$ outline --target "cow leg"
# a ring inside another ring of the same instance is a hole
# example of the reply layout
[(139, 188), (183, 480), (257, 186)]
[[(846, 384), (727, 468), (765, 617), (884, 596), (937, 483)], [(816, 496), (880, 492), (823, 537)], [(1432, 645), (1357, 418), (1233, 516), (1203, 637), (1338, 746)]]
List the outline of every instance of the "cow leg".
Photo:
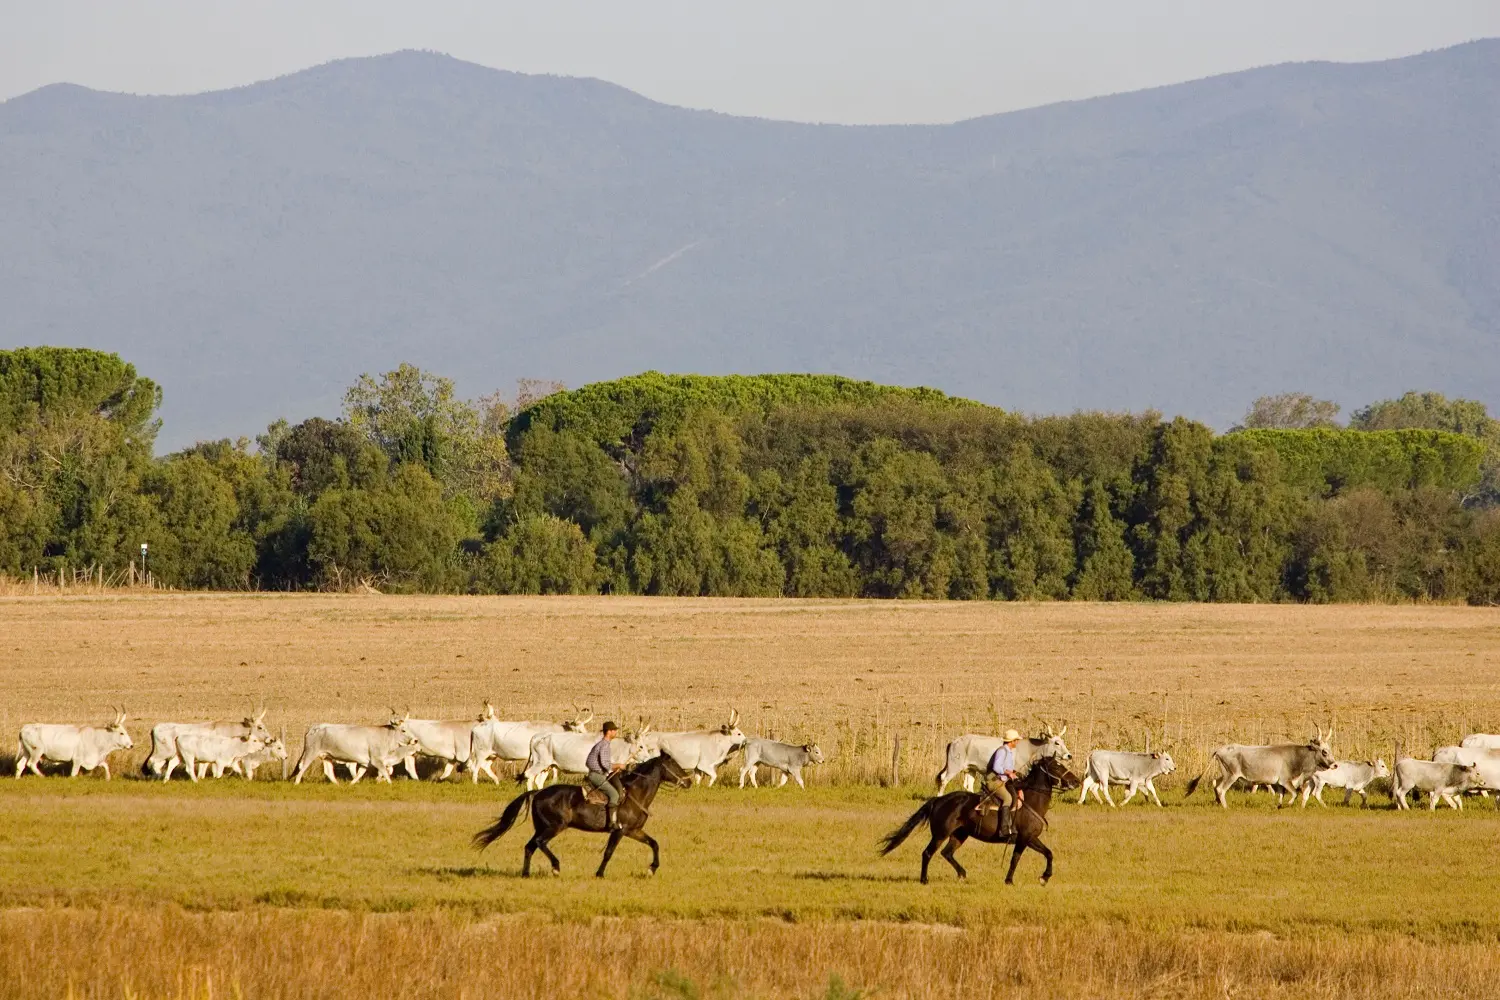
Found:
[(40, 768), (40, 764), (43, 759), (44, 754), (38, 753), (32, 755), (28, 766), (33, 774), (39, 777), (44, 776)]
[(1227, 810), (1227, 791), (1234, 783), (1237, 778), (1227, 775), (1219, 781), (1214, 784), (1214, 791), (1216, 802)]
[[(799, 788), (805, 790), (805, 784), (803, 780), (800, 766), (791, 772), (792, 777), (794, 778)], [(780, 784), (784, 785), (786, 782), (786, 778), (784, 774)]]
[(709, 771), (705, 772), (704, 771), (708, 787), (713, 787), (716, 781), (717, 773), (716, 771)]
[(81, 767), (78, 761), (74, 759), (71, 763), (70, 777), (76, 778), (81, 771)]
[(111, 774), (107, 760), (105, 760), (100, 763), (99, 767), (103, 769), (106, 781), (111, 780)]
[(1078, 804), (1086, 804), (1090, 791), (1093, 786), (1092, 777), (1086, 773), (1081, 784), (1080, 795), (1078, 800)]
[(338, 784), (338, 780), (336, 776), (336, 769), (333, 763), (329, 760), (325, 759), (322, 763), (323, 771), (327, 780), (334, 784)]
[(415, 754), (404, 757), (402, 762), (410, 780), (417, 780), (418, 776), (415, 761)]
[(745, 785), (747, 775), (751, 770), (751, 765), (747, 765), (741, 767), (739, 774), (739, 788), (743, 789)]
[(441, 774), (434, 778), (435, 781), (445, 781), (454, 773), (456, 766), (453, 760), (447, 760)]
[(225, 765), (221, 763), (216, 762), (214, 766), (214, 778), (217, 780), (222, 779), (225, 771)]
[(18, 751), (15, 764), (15, 777), (18, 781), (25, 769), (28, 761), (27, 755), (23, 752)]
[(193, 783), (197, 783), (200, 777), (198, 772), (196, 759), (190, 756), (186, 756), (184, 763), (185, 769)]
[[(962, 786), (966, 792), (974, 793), (975, 787), (975, 780), (972, 773), (966, 769), (962, 775)], [(941, 787), (939, 794), (942, 794)]]
[(169, 781), (173, 772), (179, 763), (179, 757), (175, 754), (166, 760), (165, 770), (162, 776), (163, 781)]
[(616, 829), (611, 832), (598, 869), (595, 874), (600, 878), (604, 877), (607, 866), (617, 846), (624, 835), (624, 831)]
[[(1130, 782), (1127, 786), (1126, 794), (1121, 802), (1121, 806), (1128, 805), (1128, 802), (1136, 795), (1139, 790), (1137, 782)], [(1108, 792), (1107, 786), (1105, 791)]]
[(652, 861), (648, 868), (648, 875), (654, 875), (659, 868), (659, 843), (641, 828), (623, 831), (625, 836), (649, 846), (652, 851)]
[(958, 835), (951, 836), (941, 851), (941, 855), (954, 869), (960, 881), (967, 878), (967, 872), (956, 859), (954, 855), (963, 842)]

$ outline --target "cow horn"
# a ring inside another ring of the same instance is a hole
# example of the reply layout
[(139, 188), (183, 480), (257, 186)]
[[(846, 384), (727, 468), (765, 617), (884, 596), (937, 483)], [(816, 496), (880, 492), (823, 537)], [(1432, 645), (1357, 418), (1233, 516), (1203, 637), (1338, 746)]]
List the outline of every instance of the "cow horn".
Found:
[(730, 726), (733, 727), (737, 725), (740, 717), (738, 710), (734, 708), (731, 708), (730, 719)]
[(1068, 729), (1068, 725), (1067, 720), (1064, 720), (1061, 730), (1056, 734), (1059, 738), (1065, 735)]
[(253, 716), (254, 722), (258, 724), (262, 722), (267, 712), (267, 708), (263, 707)]

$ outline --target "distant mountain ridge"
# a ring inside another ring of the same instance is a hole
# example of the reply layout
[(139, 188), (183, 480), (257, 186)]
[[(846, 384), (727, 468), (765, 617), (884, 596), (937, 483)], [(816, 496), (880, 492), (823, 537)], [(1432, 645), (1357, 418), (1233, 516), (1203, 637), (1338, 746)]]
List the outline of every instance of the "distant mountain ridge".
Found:
[(474, 394), (528, 375), (581, 383), (649, 369), (688, 372), (822, 371), (943, 391), (1029, 412), (1156, 407), (1228, 426), (1257, 394), (1296, 388), (1355, 404), (1417, 387), (1500, 401), (1500, 41), (1485, 41), (1372, 65), (1294, 64), (939, 126), (813, 126), (667, 107), (603, 81), (518, 75), (419, 51), (342, 61), (233, 90), (181, 97), (131, 97), (54, 84), (0, 105), (0, 347), (53, 342), (118, 351), (166, 388), (164, 444), (255, 432), (272, 418), (335, 413), (343, 388), (359, 374), (408, 361), (451, 375)]

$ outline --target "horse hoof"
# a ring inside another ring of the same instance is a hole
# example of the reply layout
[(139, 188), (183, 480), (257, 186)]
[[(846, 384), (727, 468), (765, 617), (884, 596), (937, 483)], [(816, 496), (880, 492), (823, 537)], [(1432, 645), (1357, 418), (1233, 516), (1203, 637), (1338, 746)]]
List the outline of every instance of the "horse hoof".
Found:
[(646, 877), (653, 877), (656, 873), (656, 868), (648, 868), (646, 871)]
[(1044, 877), (1039, 879), (1039, 884), (1045, 887), (1048, 883), (1049, 880)]

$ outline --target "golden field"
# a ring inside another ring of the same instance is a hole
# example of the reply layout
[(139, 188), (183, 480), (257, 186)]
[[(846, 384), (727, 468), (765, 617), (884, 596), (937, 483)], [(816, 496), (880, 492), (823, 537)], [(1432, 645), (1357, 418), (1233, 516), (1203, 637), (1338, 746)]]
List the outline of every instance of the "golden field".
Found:
[[(1481, 802), (1460, 813), (1271, 809), (1268, 797), (1236, 794), (1228, 814), (1180, 791), (1214, 744), (1298, 738), (1334, 721), (1339, 756), (1391, 755), (1395, 741), (1421, 754), (1472, 729), (1500, 729), (1500, 613), (1470, 608), (916, 603), (555, 598), (111, 595), (0, 599), (0, 727), (12, 734), (23, 721), (104, 722), (113, 703), (128, 708), (137, 749), (116, 759), (131, 778), (0, 780), (0, 997), (365, 997), (385, 987), (405, 996), (834, 997), (869, 988), (881, 996), (1306, 997), (1500, 995), (1500, 908), (1494, 907), (1492, 873), (1500, 816)], [(474, 715), (485, 696), (507, 717), (560, 718), (578, 703), (631, 724), (647, 717), (661, 729), (716, 724), (735, 706), (747, 731), (819, 741), (831, 760), (810, 772), (808, 790), (736, 790), (732, 757), (717, 788), (662, 792), (649, 829), (663, 842), (662, 874), (644, 879), (645, 848), (625, 842), (603, 882), (590, 877), (603, 839), (572, 833), (557, 841), (564, 878), (516, 878), (528, 823), (477, 857), (466, 842), (515, 791), (460, 782), (333, 788), (324, 784), (143, 782), (135, 776), (153, 720), (239, 716), (263, 702), (273, 729), (286, 724), (294, 757), (311, 721), (381, 721), (389, 704), (430, 718)], [(1038, 887), (1039, 857), (1023, 860), (1016, 887), (1002, 887), (1004, 852), (972, 843), (960, 854), (973, 877), (963, 885), (937, 860), (931, 887), (914, 881), (924, 834), (884, 859), (873, 843), (919, 804), (952, 734), (1067, 720), (1076, 768), (1090, 747), (1171, 746), (1181, 770), (1159, 785), (1170, 808), (1057, 805), (1047, 841), (1057, 853), (1057, 879)], [(896, 736), (902, 740), (901, 787), (885, 788)]]

